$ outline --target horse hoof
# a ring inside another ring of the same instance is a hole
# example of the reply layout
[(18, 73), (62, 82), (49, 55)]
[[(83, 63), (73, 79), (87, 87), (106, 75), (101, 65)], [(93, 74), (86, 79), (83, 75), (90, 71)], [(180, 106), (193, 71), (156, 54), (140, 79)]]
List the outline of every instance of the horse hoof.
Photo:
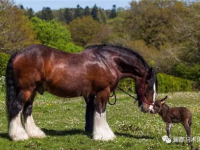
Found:
[(94, 140), (98, 140), (105, 141), (114, 140), (115, 136), (113, 132), (110, 130), (111, 131), (107, 130), (107, 132), (98, 132), (97, 134), (97, 132), (93, 134), (93, 138)]
[(10, 138), (14, 141), (23, 141), (29, 139), (29, 137), (25, 131), (26, 130), (20, 130), (22, 131), (19, 130), (18, 132), (14, 133), (15, 132), (10, 132), (9, 134)]
[(115, 139), (115, 135), (114, 134), (110, 136), (98, 135), (94, 135), (93, 138), (95, 140), (107, 141), (114, 140)]
[(45, 134), (40, 128), (36, 127), (36, 128), (31, 130), (27, 130), (27, 132), (29, 136), (29, 137), (34, 138), (44, 138), (47, 136)]

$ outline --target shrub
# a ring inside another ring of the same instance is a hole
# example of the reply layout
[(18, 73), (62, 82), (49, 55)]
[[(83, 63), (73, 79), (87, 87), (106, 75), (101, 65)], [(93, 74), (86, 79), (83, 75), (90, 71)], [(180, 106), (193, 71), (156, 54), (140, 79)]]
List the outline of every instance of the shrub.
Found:
[(182, 91), (192, 91), (194, 82), (192, 81), (181, 78), (175, 77), (170, 75), (162, 74), (158, 74), (157, 79), (158, 77), (158, 92), (161, 93), (171, 92)]
[(5, 76), (7, 64), (10, 57), (9, 55), (4, 53), (0, 53), (0, 77), (3, 76)]
[[(176, 92), (179, 91), (191, 91), (193, 90), (193, 86), (195, 82), (181, 78), (175, 77), (173, 76), (160, 73), (160, 74), (157, 75), (158, 83), (158, 93)], [(134, 80), (129, 78), (121, 80), (119, 86), (123, 88), (125, 90), (130, 92), (134, 92), (135, 91), (135, 87)]]
[(177, 65), (173, 67), (173, 73), (175, 76), (179, 76), (179, 77), (195, 81), (200, 82), (200, 64), (196, 64), (192, 66), (187, 66), (184, 64), (181, 64)]
[(5, 89), (5, 76), (0, 76), (0, 92), (4, 91)]
[(71, 42), (71, 35), (69, 30), (60, 23), (56, 22), (55, 20), (47, 21), (42, 20), (36, 17), (33, 17), (31, 20), (33, 29), (37, 32), (37, 39), (44, 45), (52, 47), (66, 52), (78, 52), (82, 50), (82, 48), (78, 46), (77, 46)]

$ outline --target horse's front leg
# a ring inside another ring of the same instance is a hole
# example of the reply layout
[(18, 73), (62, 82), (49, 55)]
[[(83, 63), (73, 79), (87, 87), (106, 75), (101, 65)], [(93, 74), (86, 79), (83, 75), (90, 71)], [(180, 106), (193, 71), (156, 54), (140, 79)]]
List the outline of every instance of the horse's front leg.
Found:
[(112, 140), (116, 137), (110, 128), (106, 120), (106, 105), (109, 98), (110, 93), (110, 89), (108, 88), (106, 88), (106, 89), (100, 92), (96, 95), (95, 102), (94, 118), (93, 133), (93, 139), (96, 140), (101, 140), (105, 141)]
[(85, 98), (86, 103), (86, 107), (85, 122), (85, 131), (91, 133), (92, 133), (93, 129), (94, 117), (95, 104), (94, 103), (95, 96), (90, 96), (87, 98)]

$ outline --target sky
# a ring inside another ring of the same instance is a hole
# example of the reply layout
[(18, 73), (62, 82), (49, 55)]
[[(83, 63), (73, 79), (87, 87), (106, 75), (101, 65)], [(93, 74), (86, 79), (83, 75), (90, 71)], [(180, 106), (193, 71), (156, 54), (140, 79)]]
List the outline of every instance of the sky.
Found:
[(79, 4), (81, 7), (85, 8), (87, 6), (92, 7), (96, 4), (99, 7), (106, 9), (111, 9), (113, 5), (116, 5), (118, 7), (116, 8), (121, 7), (127, 8), (129, 7), (129, 3), (133, 0), (14, 0), (15, 4), (17, 5), (22, 4), (26, 9), (26, 7), (31, 8), (36, 12), (40, 10), (42, 10), (43, 7), (49, 7), (52, 9), (67, 8), (65, 7), (74, 8)]

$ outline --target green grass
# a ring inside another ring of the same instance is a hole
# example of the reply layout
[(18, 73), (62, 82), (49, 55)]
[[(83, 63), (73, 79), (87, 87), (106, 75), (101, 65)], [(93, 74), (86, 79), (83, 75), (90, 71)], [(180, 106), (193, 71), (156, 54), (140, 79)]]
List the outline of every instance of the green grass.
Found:
[[(34, 103), (33, 114), (36, 124), (46, 133), (47, 137), (43, 139), (30, 139), (26, 141), (14, 142), (9, 140), (7, 130), (7, 123), (5, 105), (5, 97), (4, 93), (0, 93), (0, 150), (20, 150), (24, 149), (51, 150), (63, 150), (67, 149), (76, 150), (80, 149), (103, 150), (117, 150), (125, 149), (149, 150), (153, 149), (158, 150), (188, 150), (191, 148), (187, 144), (183, 145), (182, 143), (176, 144), (175, 143), (167, 144), (162, 141), (162, 136), (166, 135), (165, 124), (159, 116), (150, 114), (149, 113), (145, 114), (139, 111), (137, 104), (130, 98), (123, 94), (117, 94), (118, 99), (116, 105), (107, 107), (107, 120), (111, 128), (116, 133), (116, 140), (105, 142), (92, 140), (90, 135), (85, 134), (84, 127), (85, 104), (83, 98), (66, 99), (58, 98), (46, 93), (45, 96), (38, 95)], [(193, 114), (193, 119), (192, 132), (194, 137), (200, 137), (200, 111), (199, 107), (200, 101), (200, 93), (192, 92), (187, 92), (183, 93), (170, 93), (167, 102), (168, 106), (184, 106), (191, 110)], [(186, 137), (186, 133), (181, 124), (175, 124), (172, 128), (172, 137)], [(196, 148), (200, 143), (196, 141), (194, 144)], [(164, 93), (157, 97), (163, 97)]]

